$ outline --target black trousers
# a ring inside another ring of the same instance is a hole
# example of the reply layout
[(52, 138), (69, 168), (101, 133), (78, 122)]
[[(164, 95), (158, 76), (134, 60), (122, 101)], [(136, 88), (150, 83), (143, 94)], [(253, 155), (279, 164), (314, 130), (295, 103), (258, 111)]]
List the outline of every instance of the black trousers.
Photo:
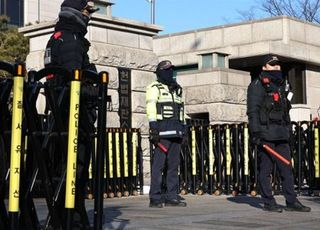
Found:
[[(164, 195), (166, 199), (177, 199), (178, 190), (179, 186), (178, 169), (180, 162), (181, 139), (161, 139), (160, 143), (165, 146), (169, 152), (165, 153), (158, 147), (156, 147), (153, 153), (152, 167), (151, 176), (151, 185), (149, 195), (150, 199), (156, 200), (160, 200), (162, 197)], [(166, 180), (167, 190), (165, 194), (162, 194), (162, 173), (165, 167), (166, 162), (167, 160), (166, 175)]]
[[(272, 194), (271, 177), (273, 169), (273, 162), (275, 162), (278, 169), (280, 173), (282, 184), (282, 191), (285, 197), (287, 203), (294, 203), (296, 200), (296, 194), (294, 190), (294, 181), (292, 168), (291, 164), (290, 166), (286, 165), (276, 158), (268, 153), (261, 147), (258, 148), (259, 166), (259, 183), (261, 192), (261, 196), (265, 204), (275, 204), (275, 200)], [(289, 144), (286, 142), (264, 142), (268, 145), (282, 155), (286, 159), (291, 161), (291, 157)]]

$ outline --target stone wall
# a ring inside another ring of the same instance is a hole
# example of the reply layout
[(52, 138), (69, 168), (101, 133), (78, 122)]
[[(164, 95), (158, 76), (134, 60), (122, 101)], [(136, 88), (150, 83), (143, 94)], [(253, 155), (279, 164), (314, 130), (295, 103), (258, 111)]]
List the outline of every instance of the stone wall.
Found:
[(247, 87), (250, 82), (250, 77), (249, 73), (242, 71), (232, 70), (224, 68), (214, 68), (203, 71), (195, 71), (188, 73), (182, 73), (178, 76), (177, 80), (183, 88), (184, 92), (184, 99), (186, 106), (186, 112), (189, 116), (195, 113), (209, 113), (209, 120), (211, 124), (219, 123), (238, 122), (242, 122), (247, 121), (246, 112), (246, 103)]
[(320, 95), (320, 67), (312, 66), (313, 67), (307, 66), (306, 74), (307, 78), (306, 78), (307, 98), (307, 105), (308, 105), (310, 109), (310, 114), (314, 117), (319, 117), (318, 110), (320, 107), (320, 99), (319, 101)]
[(35, 24), (40, 22), (51, 21), (56, 19), (60, 8), (60, 4), (64, 1), (62, 0), (49, 0), (45, 1), (33, 0), (25, 0), (24, 3), (24, 20), (25, 24)]

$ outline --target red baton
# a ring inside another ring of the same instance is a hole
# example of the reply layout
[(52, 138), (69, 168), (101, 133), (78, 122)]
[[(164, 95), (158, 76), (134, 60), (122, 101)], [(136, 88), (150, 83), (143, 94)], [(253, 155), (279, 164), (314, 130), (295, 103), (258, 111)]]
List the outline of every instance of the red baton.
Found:
[(168, 151), (164, 145), (160, 143), (158, 143), (157, 146), (165, 153), (169, 152)]
[(291, 164), (289, 160), (286, 159), (273, 149), (269, 146), (265, 144), (263, 144), (263, 148), (270, 154), (274, 156), (278, 159), (283, 163), (287, 165), (290, 165)]

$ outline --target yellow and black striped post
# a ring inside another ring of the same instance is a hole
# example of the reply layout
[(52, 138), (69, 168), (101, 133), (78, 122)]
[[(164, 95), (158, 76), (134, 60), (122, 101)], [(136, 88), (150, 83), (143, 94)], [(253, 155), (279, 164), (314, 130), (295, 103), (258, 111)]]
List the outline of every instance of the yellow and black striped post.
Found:
[(243, 152), (244, 150), (243, 157), (244, 158), (243, 162), (244, 166), (243, 164), (244, 170), (243, 169), (244, 177), (244, 188), (245, 194), (248, 190), (249, 180), (249, 133), (247, 124), (244, 124), (243, 130), (244, 134), (244, 141), (243, 145), (244, 147)]
[(192, 169), (192, 173), (193, 189), (193, 193), (196, 193), (196, 187), (197, 187), (196, 183), (197, 183), (196, 179), (197, 171), (197, 167), (196, 144), (196, 132), (195, 127), (192, 127), (191, 132), (191, 153)]
[(120, 130), (122, 129), (116, 129), (115, 138), (115, 154), (116, 172), (116, 195), (119, 199), (120, 198), (122, 197), (121, 186), (121, 176), (122, 178), (121, 169), (121, 165), (120, 140)]
[(13, 99), (12, 118), (11, 141), (11, 147), (10, 168), (9, 191), (9, 207), (8, 207), (10, 222), (10, 229), (19, 229), (19, 209), (20, 187), (20, 163), (22, 151), (22, 127), (23, 105), (23, 93), (24, 81), (25, 69), (23, 64), (17, 64), (16, 67), (15, 76), (13, 76)]
[(136, 130), (137, 129), (133, 129), (132, 138), (131, 140), (132, 144), (132, 170), (133, 184), (133, 195), (137, 195), (138, 194), (136, 189), (137, 189), (137, 155), (138, 136), (138, 134)]
[(114, 162), (113, 155), (113, 129), (108, 129), (108, 148), (107, 153), (108, 165), (109, 169), (108, 172), (109, 182), (108, 193), (108, 197), (113, 198), (114, 196), (114, 167), (113, 160)]
[(225, 138), (225, 143), (226, 151), (225, 155), (226, 159), (226, 193), (229, 194), (230, 190), (231, 172), (231, 160), (232, 162), (231, 155), (231, 140), (230, 129), (229, 125), (226, 125)]
[(314, 129), (314, 160), (315, 174), (315, 178), (316, 182), (319, 182), (320, 175), (320, 171), (319, 156), (319, 129), (316, 122)]
[(123, 190), (123, 195), (126, 197), (130, 195), (129, 190), (129, 166), (128, 149), (128, 130), (126, 129), (124, 129), (122, 135), (122, 139), (123, 161), (123, 165), (124, 169), (123, 170), (124, 173), (123, 178), (124, 176), (123, 186), (124, 192)]
[(209, 156), (209, 189), (209, 193), (210, 195), (213, 194), (213, 189), (214, 171), (215, 158), (214, 153), (214, 135), (212, 126), (209, 126), (208, 128), (208, 132)]
[(73, 78), (71, 82), (70, 97), (69, 125), (68, 130), (68, 143), (67, 164), (66, 185), (65, 206), (67, 213), (67, 218), (66, 229), (72, 229), (72, 210), (74, 209), (75, 205), (76, 181), (77, 156), (78, 146), (78, 129), (79, 123), (80, 101), (81, 75), (80, 70), (74, 70), (73, 74)]

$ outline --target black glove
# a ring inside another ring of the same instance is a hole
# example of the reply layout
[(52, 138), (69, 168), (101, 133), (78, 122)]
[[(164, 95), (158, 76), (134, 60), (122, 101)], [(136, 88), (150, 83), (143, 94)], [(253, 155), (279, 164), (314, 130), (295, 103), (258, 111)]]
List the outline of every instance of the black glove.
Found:
[(160, 141), (159, 133), (157, 129), (154, 129), (150, 128), (149, 133), (149, 139), (152, 144), (157, 145)]
[(261, 139), (260, 134), (259, 132), (255, 132), (251, 134), (250, 137), (250, 143), (254, 145), (260, 145), (261, 143)]

